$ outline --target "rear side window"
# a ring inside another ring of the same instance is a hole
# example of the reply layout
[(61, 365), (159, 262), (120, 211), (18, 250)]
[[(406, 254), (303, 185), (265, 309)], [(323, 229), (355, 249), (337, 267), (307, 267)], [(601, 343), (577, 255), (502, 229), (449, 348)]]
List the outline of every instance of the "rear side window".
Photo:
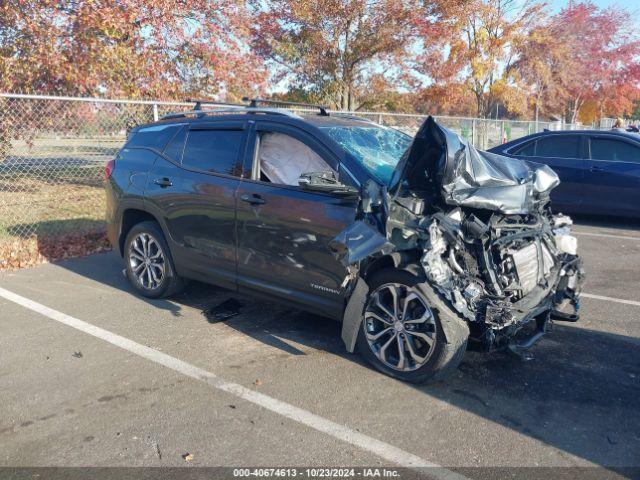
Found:
[(557, 135), (551, 135), (537, 140), (536, 152), (535, 156), (540, 157), (571, 158), (579, 158), (579, 145), (580, 137), (576, 135), (569, 135), (565, 136)]
[(591, 158), (599, 160), (621, 161), (640, 163), (640, 148), (627, 142), (613, 139), (601, 138), (591, 138), (590, 142), (591, 148)]
[(151, 148), (159, 151), (163, 150), (169, 141), (175, 134), (181, 126), (175, 125), (153, 125), (155, 126), (141, 128), (138, 132), (133, 133), (126, 146), (130, 148), (140, 147), (145, 148)]
[(146, 149), (136, 148), (133, 149), (125, 148), (119, 153), (119, 159), (126, 161), (131, 170), (147, 171), (154, 162), (158, 154)]
[(185, 142), (187, 134), (187, 128), (183, 127), (171, 140), (166, 147), (163, 153), (172, 160), (177, 163), (181, 162)]
[(530, 141), (532, 142), (529, 142), (524, 145), (517, 147), (510, 152), (509, 153), (514, 155), (527, 156), (534, 156), (535, 154), (535, 148), (536, 142), (534, 141)]
[(239, 169), (237, 168), (238, 158), (243, 137), (243, 131), (239, 130), (192, 130), (188, 132), (187, 140), (182, 158), (182, 164), (187, 167), (210, 172), (227, 174), (239, 176)]

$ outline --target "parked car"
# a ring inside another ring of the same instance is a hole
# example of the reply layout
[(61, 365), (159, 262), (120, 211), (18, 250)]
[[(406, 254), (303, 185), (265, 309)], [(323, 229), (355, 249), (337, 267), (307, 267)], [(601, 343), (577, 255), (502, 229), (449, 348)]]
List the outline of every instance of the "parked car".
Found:
[(405, 381), (418, 382), (442, 378), (457, 367), (470, 340), (486, 349), (507, 348), (521, 354), (547, 331), (551, 314), (574, 321), (582, 273), (568, 217), (552, 216), (547, 206), (549, 190), (557, 184), (557, 177), (547, 166), (533, 169), (523, 163), (479, 152), (429, 117), (415, 137), (359, 118), (329, 114), (321, 107), (318, 114), (301, 115), (253, 103), (216, 111), (200, 109), (168, 116), (158, 122), (134, 128), (124, 148), (106, 168), (108, 237), (123, 258), (126, 275), (139, 294), (152, 298), (166, 297), (185, 287), (186, 279), (194, 279), (295, 306), (342, 322), (342, 337), (348, 351), (358, 350), (376, 369)]
[(546, 131), (520, 138), (494, 148), (490, 152), (549, 165), (559, 176), (562, 184), (551, 193), (552, 206), (556, 211), (631, 217), (640, 217), (640, 134), (615, 131), (583, 130), (585, 131)]

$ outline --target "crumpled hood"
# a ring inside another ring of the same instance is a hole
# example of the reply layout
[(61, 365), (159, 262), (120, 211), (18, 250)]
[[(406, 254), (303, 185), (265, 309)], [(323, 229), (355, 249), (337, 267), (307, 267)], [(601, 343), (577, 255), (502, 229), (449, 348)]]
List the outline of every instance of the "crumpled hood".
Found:
[(527, 214), (542, 201), (546, 201), (551, 190), (559, 184), (559, 179), (555, 172), (547, 166), (519, 160), (478, 150), (455, 133), (441, 126), (430, 116), (424, 122), (415, 136), (411, 145), (405, 153), (396, 168), (389, 184), (389, 192), (394, 196), (404, 190), (422, 193), (434, 200), (439, 196), (447, 205), (491, 210), (507, 214)]

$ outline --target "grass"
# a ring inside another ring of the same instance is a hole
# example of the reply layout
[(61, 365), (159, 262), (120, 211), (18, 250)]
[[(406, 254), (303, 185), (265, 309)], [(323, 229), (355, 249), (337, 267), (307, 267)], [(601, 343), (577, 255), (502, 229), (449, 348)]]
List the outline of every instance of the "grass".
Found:
[(95, 178), (71, 179), (60, 176), (52, 178), (48, 175), (46, 181), (36, 178), (34, 174), (11, 180), (0, 177), (0, 238), (5, 239), (9, 237), (50, 236), (82, 231), (104, 226), (105, 197), (101, 182)]
[(0, 154), (0, 270), (23, 268), (47, 261), (103, 251), (109, 247), (104, 233), (105, 195), (103, 185), (104, 166), (108, 160), (113, 159), (124, 142), (123, 136), (110, 136), (87, 138), (68, 138), (43, 135), (28, 142), (24, 140), (12, 140), (10, 148), (3, 158)]
[(11, 148), (5, 158), (0, 160), (0, 239), (55, 236), (104, 228), (105, 199), (103, 187), (103, 173), (106, 162), (114, 157), (125, 140), (120, 135), (88, 138), (37, 138), (30, 142), (19, 140), (12, 141)]

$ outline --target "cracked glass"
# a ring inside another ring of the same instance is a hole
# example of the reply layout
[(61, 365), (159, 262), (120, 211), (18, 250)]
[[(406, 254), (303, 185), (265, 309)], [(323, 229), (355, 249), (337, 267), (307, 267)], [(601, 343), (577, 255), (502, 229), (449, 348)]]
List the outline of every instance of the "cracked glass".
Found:
[(340, 145), (373, 175), (386, 185), (389, 181), (396, 166), (404, 153), (411, 143), (413, 138), (395, 129), (378, 126), (330, 126), (332, 127), (320, 127), (325, 133)]

